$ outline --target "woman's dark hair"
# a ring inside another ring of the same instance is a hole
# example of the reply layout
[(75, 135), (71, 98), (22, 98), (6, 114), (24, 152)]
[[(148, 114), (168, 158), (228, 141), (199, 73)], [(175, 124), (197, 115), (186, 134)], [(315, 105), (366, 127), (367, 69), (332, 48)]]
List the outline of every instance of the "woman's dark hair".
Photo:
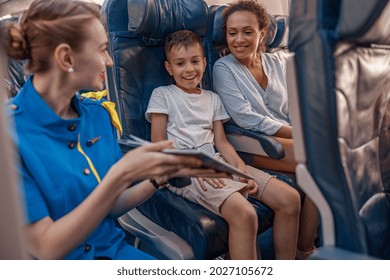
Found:
[[(223, 31), (226, 37), (227, 33), (227, 21), (230, 16), (234, 13), (240, 11), (246, 11), (252, 13), (256, 16), (258, 24), (259, 30), (267, 31), (269, 24), (269, 19), (268, 14), (265, 8), (255, 0), (239, 0), (229, 4), (222, 12), (223, 18)], [(265, 40), (262, 40), (261, 45), (261, 49), (265, 49)]]
[(202, 43), (200, 37), (195, 33), (189, 30), (179, 30), (177, 31), (172, 33), (167, 36), (165, 40), (165, 54), (167, 59), (173, 47), (183, 47), (186, 49), (195, 45), (198, 44), (202, 47)]
[(81, 50), (83, 45), (87, 38), (86, 33), (86, 28), (92, 19), (100, 19), (99, 10), (98, 5), (85, 2), (69, 0), (35, 0), (23, 14), (19, 24), (9, 24), (8, 29), (10, 36), (7, 49), (8, 56), (18, 59), (28, 59), (27, 68), (30, 72), (45, 72), (50, 67), (50, 56), (58, 45), (62, 43), (69, 44), (71, 48), (77, 51)]

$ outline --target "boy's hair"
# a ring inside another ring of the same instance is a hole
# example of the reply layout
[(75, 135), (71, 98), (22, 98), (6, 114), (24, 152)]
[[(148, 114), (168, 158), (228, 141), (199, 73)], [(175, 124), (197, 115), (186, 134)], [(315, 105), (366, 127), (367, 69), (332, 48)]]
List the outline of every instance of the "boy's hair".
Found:
[[(167, 36), (165, 42), (165, 51), (166, 59), (168, 60), (169, 55), (173, 47), (183, 47), (186, 49), (197, 44), (199, 44), (202, 48), (202, 43), (200, 37), (195, 33), (189, 30), (179, 30), (177, 31), (172, 33)], [(203, 47), (202, 49), (202, 55), (203, 53)]]

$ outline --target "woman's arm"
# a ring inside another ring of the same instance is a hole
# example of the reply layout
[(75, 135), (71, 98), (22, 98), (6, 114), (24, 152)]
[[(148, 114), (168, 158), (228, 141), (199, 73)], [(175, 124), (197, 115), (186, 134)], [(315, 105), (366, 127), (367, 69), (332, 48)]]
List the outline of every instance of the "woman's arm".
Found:
[[(125, 213), (129, 210), (137, 206), (145, 201), (153, 195), (156, 189), (148, 181), (144, 181), (132, 187), (122, 192), (122, 194), (118, 198), (114, 206), (110, 212), (110, 216), (118, 217)], [(161, 141), (166, 139), (166, 134), (168, 117), (166, 114), (158, 113), (151, 113), (151, 138), (152, 142), (156, 142)], [(160, 180), (165, 178), (156, 178), (156, 180)], [(156, 181), (159, 183), (164, 183), (161, 181)]]
[[(195, 158), (170, 155), (162, 153), (160, 151), (173, 145), (169, 140), (157, 143), (149, 144), (133, 150), (127, 153), (115, 164), (111, 168), (101, 182), (89, 196), (84, 201), (68, 214), (55, 221), (48, 217), (42, 219), (26, 226), (28, 251), (35, 257), (41, 259), (59, 259), (64, 257), (78, 245), (83, 242), (96, 227), (108, 214), (117, 202), (119, 198), (123, 199), (122, 194), (133, 182), (146, 179), (172, 175), (182, 168), (195, 168), (200, 166), (201, 162)], [(148, 182), (144, 182), (132, 191), (129, 190), (125, 193), (132, 193), (134, 197), (126, 196), (125, 205), (121, 210), (126, 211), (137, 205), (149, 197), (154, 192), (153, 188)]]
[(290, 126), (283, 125), (274, 135), (274, 136), (283, 138), (292, 139), (292, 127)]
[[(138, 184), (127, 189), (122, 192), (111, 209), (109, 215), (113, 218), (117, 218), (121, 216), (130, 210), (136, 207), (141, 204), (147, 200), (156, 192), (156, 188), (151, 184), (149, 180), (144, 180)], [(163, 183), (156, 180), (158, 184)]]

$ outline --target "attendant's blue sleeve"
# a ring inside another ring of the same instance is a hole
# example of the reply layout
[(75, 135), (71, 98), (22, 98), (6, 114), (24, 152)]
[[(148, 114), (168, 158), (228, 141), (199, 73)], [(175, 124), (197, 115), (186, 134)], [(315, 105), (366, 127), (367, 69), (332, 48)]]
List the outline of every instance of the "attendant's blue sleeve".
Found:
[(23, 163), (18, 163), (18, 172), (20, 176), (20, 180), (22, 195), (24, 198), (24, 202), (26, 214), (27, 223), (32, 223), (42, 219), (50, 215), (46, 204), (39, 187), (34, 180)]
[(213, 77), (214, 91), (219, 94), (227, 111), (235, 123), (242, 128), (262, 132), (268, 135), (273, 135), (284, 125), (267, 116), (262, 115), (255, 111), (249, 102), (239, 88), (237, 78), (225, 64), (221, 63), (216, 63), (213, 68)]
[[(16, 174), (17, 174), (18, 191), (22, 204), (25, 216), (25, 223), (29, 224), (37, 221), (50, 215), (46, 204), (39, 187), (28, 171), (16, 148), (11, 150), (13, 151), (13, 154)], [(8, 119), (8, 124), (7, 126), (9, 135), (13, 142), (15, 147), (19, 145), (19, 139), (17, 135), (14, 127), (15, 125), (13, 117), (9, 117), (14, 113), (9, 110)], [(8, 106), (6, 106), (6, 107), (8, 111)]]

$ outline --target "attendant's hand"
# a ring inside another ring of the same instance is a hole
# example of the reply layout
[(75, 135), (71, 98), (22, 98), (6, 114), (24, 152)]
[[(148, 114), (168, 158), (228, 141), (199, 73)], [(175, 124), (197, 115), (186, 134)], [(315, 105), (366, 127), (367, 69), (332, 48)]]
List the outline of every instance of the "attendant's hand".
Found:
[(166, 182), (168, 179), (176, 177), (206, 177), (210, 178), (221, 177), (232, 177), (225, 173), (217, 172), (212, 169), (199, 168), (202, 166), (202, 161), (194, 157), (179, 155), (167, 154), (162, 152), (163, 149), (173, 148), (172, 141), (162, 141), (154, 143), (147, 144), (130, 151), (123, 156), (121, 160), (114, 165), (122, 180), (126, 180), (126, 185), (132, 184), (133, 182), (146, 179), (154, 179), (159, 183)]
[[(162, 141), (157, 143), (146, 144), (128, 152), (113, 166), (114, 171), (120, 177), (122, 181), (126, 181), (127, 186), (136, 181), (152, 178), (153, 179), (166, 176), (168, 178), (172, 177), (178, 173), (181, 169), (187, 169), (187, 173), (192, 173), (188, 171), (193, 168), (198, 169), (202, 164), (201, 160), (191, 157), (182, 156), (163, 153), (162, 150), (172, 148), (172, 141)], [(210, 172), (216, 172), (212, 170), (202, 170), (204, 174)]]

